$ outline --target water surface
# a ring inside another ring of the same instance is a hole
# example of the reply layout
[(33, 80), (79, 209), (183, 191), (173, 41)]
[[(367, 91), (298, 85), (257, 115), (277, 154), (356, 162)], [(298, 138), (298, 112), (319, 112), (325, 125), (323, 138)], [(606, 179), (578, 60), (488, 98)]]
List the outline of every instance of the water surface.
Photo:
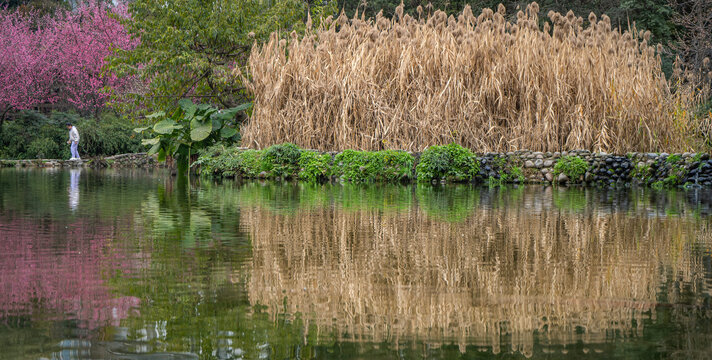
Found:
[(162, 172), (73, 170), (69, 171), (0, 169), (0, 359), (120, 359), (451, 358), (709, 358), (712, 353), (712, 194), (708, 191), (657, 191), (646, 189), (570, 189), (535, 186), (500, 188), (469, 186), (369, 186), (215, 182), (203, 180), (178, 181)]

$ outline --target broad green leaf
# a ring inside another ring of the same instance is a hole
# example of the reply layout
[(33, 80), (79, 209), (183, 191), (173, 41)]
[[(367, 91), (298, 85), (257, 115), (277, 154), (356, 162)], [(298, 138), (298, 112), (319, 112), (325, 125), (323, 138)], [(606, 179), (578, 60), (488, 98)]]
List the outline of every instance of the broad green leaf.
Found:
[(196, 105), (189, 99), (181, 99), (178, 103), (181, 108), (185, 113), (186, 118), (192, 118), (194, 115), (197, 109)]
[(153, 128), (154, 131), (159, 134), (169, 134), (173, 132), (173, 130), (182, 128), (182, 125), (180, 125), (174, 122), (174, 121), (170, 119), (167, 119), (162, 121), (155, 124)]
[(159, 143), (160, 141), (160, 137), (155, 137), (157, 138), (147, 139), (142, 139), (142, 145), (154, 145)]
[(137, 133), (140, 133), (150, 128), (151, 127), (141, 127), (139, 128), (134, 128), (133, 131)]
[(246, 110), (252, 107), (253, 104), (250, 102), (246, 103), (244, 103), (235, 107), (229, 109), (229, 110), (233, 110), (237, 112)]
[(224, 127), (223, 129), (222, 127), (220, 134), (222, 138), (229, 138), (237, 134), (237, 130), (233, 128), (229, 127)]
[(160, 162), (162, 162), (166, 160), (166, 152), (164, 148), (161, 148), (158, 152), (158, 159), (156, 159)]
[(160, 150), (161, 146), (160, 147), (160, 142), (157, 143), (151, 147), (147, 154), (150, 155), (156, 154)]
[(155, 112), (150, 114), (146, 116), (146, 118), (151, 119), (153, 119), (163, 117), (165, 116), (165, 112), (163, 111), (158, 111), (160, 112)]
[(190, 134), (193, 141), (201, 141), (205, 139), (209, 136), (212, 131), (212, 122), (207, 122), (205, 123), (199, 123), (199, 125), (194, 127), (193, 126)]
[(217, 131), (221, 128), (223, 127), (223, 121), (214, 117), (212, 119), (212, 131)]

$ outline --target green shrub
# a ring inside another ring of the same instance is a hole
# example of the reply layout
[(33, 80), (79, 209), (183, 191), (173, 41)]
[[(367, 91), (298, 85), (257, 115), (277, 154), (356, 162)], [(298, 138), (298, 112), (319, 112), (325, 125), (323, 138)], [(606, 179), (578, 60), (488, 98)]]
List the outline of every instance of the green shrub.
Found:
[(413, 156), (407, 152), (392, 150), (387, 150), (375, 152), (349, 150), (345, 150), (335, 156), (333, 170), (333, 174), (345, 180), (355, 182), (365, 182), (388, 181), (392, 182), (410, 179), (414, 162)]
[(192, 165), (198, 169), (201, 175), (212, 176), (220, 176), (231, 177), (236, 176), (248, 178), (256, 178), (262, 170), (262, 165), (260, 160), (262, 151), (253, 150), (242, 150), (235, 147), (225, 147), (222, 143), (202, 150), (199, 157)]
[(292, 178), (296, 177), (299, 171), (299, 162), (301, 154), (301, 149), (295, 145), (290, 143), (286, 143), (282, 144), (271, 146), (265, 150), (261, 157), (262, 169), (268, 173), (269, 177)]
[(30, 143), (27, 148), (25, 154), (29, 158), (57, 158), (56, 154), (60, 154), (62, 153), (59, 146), (56, 142), (49, 138), (37, 138)]
[(326, 180), (331, 172), (331, 156), (327, 154), (321, 154), (311, 151), (302, 151), (299, 160), (299, 165), (300, 169), (298, 175), (300, 179), (314, 182)]
[(576, 156), (564, 156), (559, 159), (554, 166), (554, 176), (557, 176), (562, 173), (566, 175), (572, 182), (578, 181), (583, 174), (588, 170), (588, 163), (580, 157)]
[(428, 148), (421, 156), (420, 161), (416, 168), (416, 172), (418, 181), (428, 181), (444, 179), (450, 181), (460, 182), (473, 180), (479, 171), (479, 162), (474, 154), (468, 149), (454, 143), (443, 146), (433, 146)]

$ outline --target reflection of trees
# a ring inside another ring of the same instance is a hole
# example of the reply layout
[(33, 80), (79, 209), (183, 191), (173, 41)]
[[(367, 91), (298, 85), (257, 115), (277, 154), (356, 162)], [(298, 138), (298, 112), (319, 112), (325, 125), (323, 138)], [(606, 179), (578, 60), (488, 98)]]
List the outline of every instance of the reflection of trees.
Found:
[[(460, 223), (443, 222), (432, 216), (432, 208), (414, 207), (398, 213), (384, 213), (376, 210), (348, 211), (338, 207), (311, 208), (307, 216), (285, 216), (257, 206), (242, 207), (241, 221), (250, 231), (253, 243), (253, 269), (249, 285), (250, 302), (268, 305), (268, 313), (302, 313), (324, 329), (334, 329), (344, 340), (395, 341), (401, 338), (436, 339), (501, 348), (504, 340), (525, 354), (531, 354), (536, 340), (545, 344), (602, 343), (614, 336), (641, 336), (645, 322), (656, 318), (660, 287), (670, 281), (671, 273), (682, 282), (700, 284), (696, 292), (710, 294), (710, 283), (704, 281), (703, 249), (712, 245), (709, 223), (685, 218), (658, 216), (650, 212), (649, 197), (622, 192), (627, 213), (611, 211), (621, 199), (592, 203), (585, 209), (573, 205), (558, 210), (549, 189), (512, 194), (492, 192), (480, 194), (480, 204), (487, 195), (486, 204), (471, 211)], [(598, 193), (585, 193), (577, 196), (593, 196)], [(678, 301), (670, 298), (665, 303), (672, 304)]]
[[(14, 218), (10, 215), (0, 215), (3, 224), (0, 228), (0, 306), (0, 318), (6, 318), (39, 315), (38, 320), (69, 318), (77, 321), (80, 328), (93, 329), (109, 324), (118, 325), (120, 320), (128, 315), (130, 309), (138, 305), (138, 298), (113, 295), (102, 276), (103, 272), (111, 268), (117, 261), (128, 267), (133, 260), (120, 253), (105, 253), (117, 226), (126, 226), (122, 224), (98, 224), (79, 220), (68, 224), (48, 220), (40, 223), (22, 218)], [(54, 242), (60, 237), (62, 242)]]

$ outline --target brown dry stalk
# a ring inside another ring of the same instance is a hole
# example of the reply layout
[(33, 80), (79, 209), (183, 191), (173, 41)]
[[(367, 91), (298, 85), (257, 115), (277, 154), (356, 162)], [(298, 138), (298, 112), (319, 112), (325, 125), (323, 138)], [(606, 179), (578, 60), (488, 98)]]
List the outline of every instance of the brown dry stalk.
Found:
[(511, 22), (502, 15), (487, 8), (476, 18), (468, 5), (456, 18), (441, 11), (419, 18), (403, 15), (400, 9), (392, 20), (379, 15), (376, 19), (348, 18), (343, 14), (333, 22), (328, 17), (319, 29), (309, 29), (301, 40), (294, 32), (287, 41), (275, 33), (267, 43), (253, 47), (247, 72), (236, 70), (255, 97), (254, 114), (243, 130), (243, 141), (246, 146), (261, 148), (277, 143), (292, 142), (304, 148), (327, 150), (359, 149), (374, 150), (387, 148), (419, 151), (427, 146), (456, 142), (475, 151), (503, 151), (521, 149), (548, 151), (583, 149), (622, 153), (628, 151), (677, 151), (694, 149), (697, 143), (692, 135), (692, 111), (684, 111), (695, 103), (694, 88), (672, 91), (661, 70), (660, 51), (648, 45), (649, 32), (613, 30), (607, 15), (598, 20), (592, 13), (586, 21), (572, 14), (548, 13), (550, 21), (539, 27), (538, 4), (532, 3)]
[[(301, 313), (326, 333), (351, 334), (351, 340), (396, 341), (400, 338), (414, 338), (465, 344), (474, 341), (499, 349), (502, 332), (501, 323), (506, 323), (514, 346), (527, 355), (532, 353), (535, 332), (545, 328), (547, 339), (554, 344), (569, 344), (579, 341), (604, 343), (608, 332), (639, 333), (645, 319), (656, 314), (657, 294), (665, 280), (665, 268), (692, 283), (704, 276), (702, 257), (694, 253), (694, 247), (710, 245), (709, 226), (698, 226), (692, 220), (621, 213), (572, 213), (555, 209), (534, 209), (536, 194), (525, 194), (521, 206), (510, 208), (479, 208), (460, 224), (438, 221), (416, 206), (402, 213), (388, 214), (376, 209), (353, 212), (335, 207), (312, 208), (307, 216), (282, 215), (260, 207), (240, 207), (241, 221), (252, 237), (253, 261), (248, 290), (251, 303), (266, 305), (274, 316)], [(677, 298), (671, 291), (669, 301), (674, 303)], [(581, 327), (586, 333), (576, 335)]]

